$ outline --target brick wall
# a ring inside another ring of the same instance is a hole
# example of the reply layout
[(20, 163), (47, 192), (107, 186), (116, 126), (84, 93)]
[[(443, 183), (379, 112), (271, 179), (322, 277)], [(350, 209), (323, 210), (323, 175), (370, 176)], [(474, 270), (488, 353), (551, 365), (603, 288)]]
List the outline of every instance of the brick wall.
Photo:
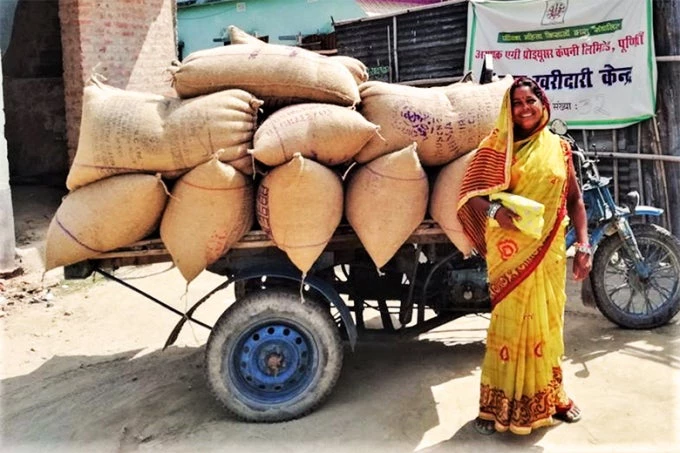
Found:
[(82, 105), (82, 91), (93, 70), (106, 77), (108, 84), (121, 89), (150, 92), (167, 95), (173, 95), (167, 68), (176, 57), (176, 0), (114, 0), (106, 1), (84, 0), (59, 0), (59, 14), (62, 32), (61, 37), (63, 53), (64, 83), (69, 160), (73, 160), (77, 146)]

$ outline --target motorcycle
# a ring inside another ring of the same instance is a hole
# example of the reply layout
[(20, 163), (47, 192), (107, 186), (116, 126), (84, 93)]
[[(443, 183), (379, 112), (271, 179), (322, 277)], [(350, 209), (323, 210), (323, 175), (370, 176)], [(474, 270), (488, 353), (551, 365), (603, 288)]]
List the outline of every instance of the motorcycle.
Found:
[[(589, 158), (573, 137), (569, 135), (566, 123), (556, 120), (551, 123), (551, 130), (566, 140), (571, 146), (578, 178), (580, 183), (587, 214), (590, 243), (594, 251), (592, 272), (589, 279), (584, 282), (587, 290), (591, 290), (597, 308), (609, 320), (622, 327), (634, 329), (650, 329), (666, 324), (680, 311), (680, 241), (667, 230), (655, 224), (635, 222), (643, 216), (659, 217), (664, 211), (656, 207), (639, 205), (640, 197), (636, 191), (629, 192), (622, 201), (622, 207), (616, 204), (610, 190), (611, 178), (600, 176), (597, 165), (597, 154), (593, 159)], [(576, 240), (574, 229), (571, 225), (567, 232), (567, 247), (572, 246)]]

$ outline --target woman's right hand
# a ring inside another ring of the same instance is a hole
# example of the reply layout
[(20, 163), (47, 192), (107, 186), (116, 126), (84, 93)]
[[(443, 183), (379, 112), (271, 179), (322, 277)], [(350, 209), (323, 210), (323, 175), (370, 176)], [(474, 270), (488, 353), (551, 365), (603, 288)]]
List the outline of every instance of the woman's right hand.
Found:
[(502, 228), (510, 230), (519, 231), (519, 228), (515, 225), (514, 220), (518, 221), (521, 217), (513, 211), (505, 207), (501, 207), (497, 212), (494, 218), (499, 224)]

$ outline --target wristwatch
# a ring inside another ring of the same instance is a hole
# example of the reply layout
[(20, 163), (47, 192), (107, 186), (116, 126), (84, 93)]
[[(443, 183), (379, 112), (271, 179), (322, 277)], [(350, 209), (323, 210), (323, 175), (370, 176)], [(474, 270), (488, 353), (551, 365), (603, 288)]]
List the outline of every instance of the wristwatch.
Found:
[(502, 204), (497, 202), (493, 202), (489, 204), (489, 205), (486, 212), (487, 215), (490, 219), (494, 219), (498, 211), (502, 206)]
[(588, 255), (592, 255), (592, 249), (589, 243), (577, 243), (579, 242), (575, 243), (575, 248), (576, 252), (578, 252), (583, 253)]

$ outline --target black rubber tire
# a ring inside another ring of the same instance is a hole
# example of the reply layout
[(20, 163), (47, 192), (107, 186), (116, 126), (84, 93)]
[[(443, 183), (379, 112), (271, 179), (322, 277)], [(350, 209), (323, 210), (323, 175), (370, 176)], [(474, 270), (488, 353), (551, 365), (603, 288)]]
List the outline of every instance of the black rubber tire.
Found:
[(234, 296), (237, 301), (242, 299), (248, 294), (258, 290), (260, 285), (258, 280), (242, 280), (234, 283)]
[(299, 281), (292, 280), (281, 278), (270, 278), (264, 283), (260, 278), (255, 278), (256, 279), (241, 280), (234, 283), (234, 295), (236, 300), (239, 300), (243, 298), (247, 295), (254, 292), (260, 291), (266, 288), (278, 287), (276, 288), (285, 287), (294, 290), (298, 289), (300, 284)]
[[(594, 298), (598, 308), (607, 319), (621, 327), (633, 329), (650, 329), (667, 324), (680, 310), (680, 288), (677, 284), (672, 294), (665, 303), (655, 309), (651, 313), (639, 314), (627, 312), (614, 302), (607, 293), (605, 286), (606, 270), (611, 261), (621, 249), (624, 244), (618, 235), (612, 235), (602, 241), (595, 253), (591, 277)], [(680, 265), (680, 241), (666, 230), (653, 224), (636, 224), (631, 226), (644, 258), (648, 259), (644, 255), (645, 244), (655, 244), (663, 247), (671, 253), (670, 259), (674, 265)]]
[[(226, 310), (215, 324), (206, 346), (206, 372), (209, 388), (229, 413), (239, 419), (254, 422), (280, 422), (302, 417), (317, 408), (330, 394), (340, 374), (343, 358), (343, 348), (338, 328), (331, 317), (327, 305), (308, 298), (302, 303), (299, 293), (288, 289), (270, 288), (261, 291), (249, 293)], [(315, 344), (316, 353), (312, 369), (310, 380), (303, 389), (288, 400), (274, 404), (253, 399), (239, 387), (233, 366), (230, 371), (230, 357), (241, 351), (236, 351), (243, 334), (273, 323), (280, 323), (293, 325)]]

